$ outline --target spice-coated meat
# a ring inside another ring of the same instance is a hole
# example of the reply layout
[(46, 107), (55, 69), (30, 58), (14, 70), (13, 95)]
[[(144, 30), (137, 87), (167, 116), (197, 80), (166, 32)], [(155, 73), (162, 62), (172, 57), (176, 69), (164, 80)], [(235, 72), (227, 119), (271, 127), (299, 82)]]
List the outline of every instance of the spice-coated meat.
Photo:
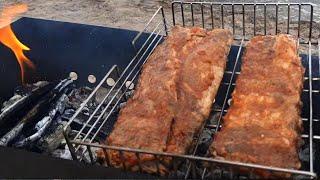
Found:
[[(259, 36), (252, 38), (248, 44), (243, 59), (242, 57), (241, 73), (238, 77), (235, 89), (232, 95), (232, 103), (227, 113), (223, 119), (223, 129), (216, 134), (212, 147), (215, 155), (224, 159), (284, 168), (297, 169), (301, 166), (298, 155), (299, 146), (301, 140), (300, 135), (302, 128), (302, 123), (300, 115), (302, 104), (300, 98), (303, 86), (303, 78), (304, 70), (297, 52), (296, 41), (288, 35), (279, 35), (275, 36)], [(261, 173), (267, 177), (268, 173)]]
[[(118, 119), (115, 124), (114, 129), (105, 142), (109, 145), (126, 147), (159, 152), (170, 152), (174, 153), (185, 154), (191, 145), (192, 138), (209, 114), (211, 105), (222, 78), (228, 53), (232, 40), (232, 34), (227, 30), (216, 30), (208, 31), (198, 27), (186, 28), (176, 26), (172, 30), (166, 40), (160, 45), (154, 51), (147, 62), (143, 67), (135, 93), (128, 101), (125, 107), (121, 109)], [(151, 155), (141, 155), (140, 158), (144, 171), (149, 171), (154, 172), (156, 168), (152, 162), (156, 158)], [(137, 168), (138, 160), (134, 153), (123, 153), (122, 158), (126, 163), (126, 167)], [(119, 153), (115, 151), (110, 151), (107, 153), (113, 166), (121, 166), (121, 157)], [(161, 172), (166, 168), (160, 167)], [(98, 153), (103, 157), (102, 152)]]

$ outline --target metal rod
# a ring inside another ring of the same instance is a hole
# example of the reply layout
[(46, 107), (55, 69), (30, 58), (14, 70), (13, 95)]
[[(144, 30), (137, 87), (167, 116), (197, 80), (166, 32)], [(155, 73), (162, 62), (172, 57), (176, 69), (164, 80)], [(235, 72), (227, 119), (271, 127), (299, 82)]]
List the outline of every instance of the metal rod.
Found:
[(176, 25), (175, 18), (174, 3), (174, 2), (172, 2), (171, 6), (172, 14), (173, 26), (175, 26)]
[(165, 30), (165, 33), (167, 37), (168, 35), (168, 29), (165, 16), (164, 10), (165, 9), (161, 8), (161, 12), (164, 26)]
[(314, 172), (313, 165), (313, 105), (312, 88), (312, 62), (311, 41), (309, 41), (309, 60), (308, 64), (309, 80), (309, 144), (309, 150), (310, 156), (309, 154), (310, 160), (310, 172), (312, 173)]
[(319, 77), (320, 75), (320, 39), (318, 39), (318, 60), (319, 58), (318, 63), (318, 67)]
[(71, 156), (73, 160), (77, 160), (77, 157), (74, 147), (71, 142), (66, 131), (63, 131), (63, 134), (65, 138), (66, 142), (67, 145), (70, 152)]
[[(312, 90), (312, 93), (319, 93), (320, 91), (320, 90)], [(303, 92), (309, 92), (309, 89), (303, 89)], [(223, 85), (228, 85), (230, 84), (226, 82), (222, 82)], [(231, 86), (235, 86), (236, 84), (237, 83), (232, 83)], [(315, 78), (312, 78), (313, 81)], [(310, 78), (305, 79), (307, 80)], [(317, 80), (318, 80), (318, 79), (317, 78)]]
[(224, 28), (224, 9), (222, 4), (221, 6), (221, 26), (223, 30)]
[(202, 28), (205, 28), (204, 15), (203, 4), (201, 4), (201, 10), (202, 24)]
[(266, 4), (264, 4), (264, 35), (268, 34), (266, 32), (266, 17), (267, 19), (266, 15), (267, 17), (266, 10)]
[[(118, 67), (116, 67), (116, 71), (117, 79), (116, 77), (117, 80), (120, 79), (120, 71)], [(124, 96), (125, 101), (127, 101), (128, 100), (126, 96)], [(121, 92), (125, 92), (124, 91), (121, 87)], [(115, 87), (115, 84), (114, 85)], [(103, 102), (104, 102), (104, 101), (103, 100)]]
[[(301, 137), (307, 139), (309, 139), (311, 137), (307, 134), (302, 134)], [(318, 140), (320, 140), (320, 136), (316, 135), (313, 135), (313, 139)]]
[(298, 38), (300, 38), (300, 33), (301, 19), (301, 4), (299, 5), (298, 16)]
[(172, 153), (160, 152), (130, 148), (113, 146), (104, 145), (93, 143), (82, 142), (72, 140), (74, 141), (70, 141), (71, 143), (79, 145), (89, 145), (92, 147), (103, 148), (111, 150), (115, 150), (119, 151), (119, 150), (127, 152), (137, 152), (145, 154), (155, 154), (160, 156), (169, 157), (173, 157), (181, 159), (197, 160), (200, 161), (213, 163), (222, 164), (235, 166), (248, 167), (259, 169), (271, 170), (273, 171), (290, 173), (295, 174), (307, 175), (309, 176), (316, 177), (316, 174), (308, 171), (290, 169), (280, 168), (268, 166), (246, 163), (231, 161), (219, 159), (210, 158), (191, 155), (173, 154)]
[(124, 170), (126, 171), (127, 168), (126, 167), (125, 161), (126, 162), (124, 157), (123, 152), (122, 150), (117, 151), (119, 152), (119, 154), (121, 161), (123, 169)]
[(174, 170), (176, 177), (178, 172), (178, 167), (177, 158), (173, 157), (172, 158), (173, 170)]
[(256, 36), (256, 4), (254, 4), (254, 36)]
[(276, 4), (276, 20), (275, 24), (276, 23), (275, 33), (277, 36), (278, 32), (278, 4)]
[(142, 173), (143, 172), (141, 163), (140, 154), (141, 153), (136, 152), (135, 154), (138, 161), (138, 165), (140, 173)]
[(181, 13), (183, 25), (183, 27), (185, 27), (185, 23), (184, 14), (183, 7), (183, 3), (181, 1)]
[[(226, 95), (225, 95), (222, 107), (222, 110), (224, 110), (226, 106), (226, 104), (228, 97), (231, 87), (231, 85), (235, 75), (236, 68), (240, 58), (240, 56), (242, 49), (244, 41), (244, 39), (242, 39), (241, 43), (238, 50), (237, 55), (235, 60), (234, 65), (231, 76), (228, 87), (227, 88)], [(218, 128), (220, 124), (220, 122), (222, 118), (222, 113), (220, 113), (215, 131), (216, 133), (218, 130)]]
[(111, 166), (111, 164), (108, 153), (107, 154), (106, 148), (102, 148), (103, 150), (103, 151), (107, 165), (107, 166)]
[(230, 166), (228, 169), (229, 178), (232, 179), (234, 179), (234, 175), (233, 168)]
[(132, 44), (135, 45), (135, 43), (139, 37), (143, 34), (141, 33), (145, 32), (152, 21), (160, 11), (162, 8), (162, 6), (160, 6), (150, 19), (145, 26), (142, 31), (139, 32), (137, 36), (133, 39)]
[(193, 4), (191, 3), (190, 5), (191, 11), (192, 25), (193, 27), (194, 25), (194, 17)]
[(234, 10), (234, 5), (232, 5), (232, 25), (233, 31), (233, 35), (235, 35), (235, 23)]
[[(201, 179), (205, 179), (205, 175), (207, 171), (207, 167), (206, 169), (205, 167), (201, 175)], [(212, 172), (211, 174), (211, 178), (213, 178)], [(209, 167), (211, 167), (210, 164)]]
[(290, 30), (290, 4), (288, 4), (288, 13), (287, 26), (287, 34), (289, 34)]
[(210, 6), (211, 19), (212, 23), (212, 29), (214, 29), (214, 21), (213, 8), (212, 3)]
[(155, 160), (156, 164), (155, 162), (156, 166), (158, 175), (161, 176), (160, 167), (160, 163), (159, 159), (157, 155), (154, 155)]
[(93, 155), (91, 149), (89, 145), (86, 146), (87, 148), (90, 160), (93, 165), (94, 161)]
[[(224, 5), (233, 5), (231, 4), (238, 5), (242, 5), (243, 3), (226, 2), (208, 2), (194, 1), (194, 2), (192, 1), (193, 4), (206, 4), (221, 5), (221, 4)], [(246, 1), (245, 5), (273, 5), (277, 4), (282, 5), (287, 5), (288, 3), (247, 3)], [(174, 5), (175, 3), (182, 4), (189, 4), (192, 2), (177, 0), (172, 2)], [(309, 5), (316, 6), (316, 4), (312, 3), (290, 3), (292, 5)]]
[[(191, 163), (192, 177), (193, 179), (196, 178), (196, 172), (195, 165), (195, 161), (193, 160), (189, 161), (191, 162), (190, 165)], [(185, 177), (185, 179), (188, 179), (188, 177)]]
[(245, 37), (245, 9), (244, 5), (242, 5), (243, 19), (243, 37)]
[(312, 28), (313, 22), (313, 7), (314, 6), (310, 5), (311, 10), (310, 13), (310, 20), (309, 35), (309, 41), (313, 40), (312, 39), (312, 30), (313, 26)]

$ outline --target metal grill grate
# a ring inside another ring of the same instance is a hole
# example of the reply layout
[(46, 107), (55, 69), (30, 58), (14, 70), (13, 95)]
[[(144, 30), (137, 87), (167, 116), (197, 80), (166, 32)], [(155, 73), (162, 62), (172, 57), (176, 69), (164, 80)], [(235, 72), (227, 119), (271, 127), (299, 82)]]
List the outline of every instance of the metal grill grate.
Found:
[[(157, 159), (168, 157), (173, 159), (172, 176), (177, 177), (191, 178), (224, 177), (238, 177), (242, 175), (234, 171), (234, 167), (243, 167), (250, 170), (244, 177), (254, 177), (253, 170), (258, 169), (274, 172), (288, 173), (298, 177), (315, 178), (314, 167), (314, 149), (313, 145), (315, 140), (320, 141), (320, 134), (314, 134), (314, 124), (319, 124), (320, 115), (313, 109), (319, 105), (314, 100), (318, 100), (320, 87), (320, 48), (317, 33), (313, 27), (313, 4), (307, 4), (257, 3), (253, 4), (231, 3), (193, 2), (187, 2), (173, 1), (172, 6), (172, 13), (173, 25), (194, 26), (201, 26), (208, 29), (215, 28), (224, 28), (229, 29), (233, 32), (235, 41), (229, 56), (225, 73), (212, 109), (212, 115), (216, 117), (215, 121), (208, 120), (195, 140), (195, 146), (191, 154), (185, 155), (179, 155), (128, 148), (103, 145), (98, 144), (98, 137), (106, 131), (106, 126), (111, 128), (115, 120), (122, 103), (126, 102), (129, 92), (133, 92), (130, 85), (135, 84), (142, 66), (170, 29), (170, 25), (166, 19), (162, 6), (158, 9), (142, 31), (132, 41), (133, 47), (137, 49), (137, 53), (128, 65), (121, 73), (116, 64), (112, 67), (87, 99), (76, 112), (65, 128), (65, 138), (74, 160), (88, 160), (95, 163), (95, 154), (92, 149), (102, 148), (106, 154), (106, 150), (117, 150), (120, 155), (126, 152), (134, 152), (138, 159), (141, 154), (151, 154)], [(247, 42), (252, 37), (259, 34), (265, 34), (289, 33), (298, 37), (298, 46), (306, 71), (304, 88), (302, 97), (304, 105), (302, 117), (305, 129), (302, 138), (306, 141), (304, 146), (307, 151), (307, 158), (301, 170), (294, 170), (244, 163), (221, 160), (206, 157), (207, 149), (201, 143), (201, 138), (207, 129), (217, 132), (221, 127), (222, 116), (226, 113), (229, 106), (230, 97), (235, 85), (235, 79), (240, 73), (241, 56)], [(67, 128), (80, 116), (83, 109), (96, 95), (98, 90), (106, 86), (106, 82), (110, 77), (116, 82), (109, 88), (106, 95), (94, 111), (89, 115), (87, 120), (75, 136), (70, 136), (67, 132)], [(157, 174), (161, 175), (159, 168), (159, 161), (155, 161), (158, 168)], [(182, 168), (178, 166), (182, 162), (187, 165)], [(268, 28), (268, 24), (274, 24), (273, 28)], [(142, 173), (142, 169), (139, 162), (139, 168)], [(126, 169), (124, 162), (122, 169)]]

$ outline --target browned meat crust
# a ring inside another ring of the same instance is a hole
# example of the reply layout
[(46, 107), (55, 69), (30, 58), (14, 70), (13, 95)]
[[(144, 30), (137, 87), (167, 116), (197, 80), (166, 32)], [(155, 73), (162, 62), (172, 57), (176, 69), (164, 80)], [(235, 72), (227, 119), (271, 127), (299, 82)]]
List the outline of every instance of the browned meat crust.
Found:
[[(241, 72), (235, 84), (237, 84), (232, 96), (232, 104), (223, 120), (224, 120), (222, 130), (215, 135), (215, 139), (213, 145), (213, 149), (217, 156), (229, 160), (293, 169), (299, 169), (301, 165), (299, 160), (298, 153), (299, 145), (301, 140), (300, 133), (302, 129), (300, 113), (301, 109), (300, 95), (303, 87), (303, 78), (304, 70), (297, 52), (296, 41), (287, 35), (279, 35), (277, 36), (261, 36), (255, 37), (248, 43), (242, 62)], [(260, 175), (268, 176), (268, 173), (260, 172)]]
[(178, 101), (177, 108), (172, 128), (172, 133), (168, 142), (167, 152), (178, 154), (185, 154), (189, 149), (192, 143), (194, 136), (199, 130), (204, 122), (208, 117), (210, 112), (211, 106), (215, 97), (223, 76), (230, 47), (233, 38), (231, 32), (224, 30), (214, 30), (206, 33), (206, 37), (202, 39), (189, 55), (185, 60), (184, 58), (180, 71), (180, 75), (177, 84)]
[[(226, 30), (215, 30), (209, 32), (200, 28), (190, 28), (174, 27), (171, 33), (165, 41), (157, 47), (143, 68), (135, 94), (121, 111), (113, 130), (106, 142), (109, 145), (134, 148), (159, 152), (172, 152), (184, 154), (189, 146), (193, 136), (202, 123), (208, 115), (212, 101), (215, 95), (223, 74), (226, 59), (232, 39), (231, 33)], [(143, 155), (139, 157), (142, 162), (143, 170), (149, 172), (154, 172), (156, 168), (152, 162), (156, 159), (151, 155)], [(123, 158), (126, 162), (126, 166), (133, 170), (137, 170), (137, 159), (134, 153), (124, 153)], [(121, 159), (119, 154), (114, 151), (109, 151), (108, 155), (113, 166), (121, 166)], [(183, 118), (184, 114), (190, 118)], [(162, 172), (165, 168), (160, 167)], [(103, 156), (101, 152), (98, 155)]]

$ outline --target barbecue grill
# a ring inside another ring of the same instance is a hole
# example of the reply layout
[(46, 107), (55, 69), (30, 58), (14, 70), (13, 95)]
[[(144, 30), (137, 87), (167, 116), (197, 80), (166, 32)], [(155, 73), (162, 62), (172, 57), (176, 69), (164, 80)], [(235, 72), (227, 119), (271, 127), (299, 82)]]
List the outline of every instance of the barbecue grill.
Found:
[[(233, 3), (187, 2), (173, 1), (171, 13), (166, 14), (161, 6), (148, 22), (143, 30), (139, 32), (121, 32), (127, 37), (113, 42), (124, 41), (115, 45), (123, 48), (115, 54), (126, 54), (120, 57), (116, 57), (109, 54), (110, 61), (105, 62), (101, 56), (96, 55), (94, 60), (82, 66), (76, 60), (71, 58), (68, 66), (55, 75), (45, 75), (46, 72), (52, 72), (49, 65), (41, 69), (43, 74), (30, 76), (29, 82), (44, 79), (52, 80), (64, 77), (68, 73), (72, 71), (79, 72), (80, 77), (78, 81), (79, 84), (88, 84), (87, 79), (88, 75), (95, 75), (100, 81), (94, 84), (89, 84), (94, 90), (70, 119), (64, 130), (64, 135), (73, 160), (93, 164), (99, 163), (95, 151), (102, 148), (107, 160), (104, 165), (111, 169), (108, 159), (107, 150), (117, 151), (121, 157), (123, 153), (132, 153), (136, 155), (137, 159), (144, 154), (155, 156), (157, 171), (152, 175), (159, 176), (164, 176), (160, 171), (161, 158), (172, 158), (171, 172), (165, 176), (171, 178), (254, 178), (254, 170), (261, 169), (274, 173), (285, 173), (297, 178), (316, 178), (320, 171), (320, 156), (318, 152), (320, 145), (320, 115), (317, 110), (319, 106), (320, 74), (320, 46), (318, 38), (319, 32), (313, 24), (313, 4), (305, 3)], [(170, 31), (172, 25), (193, 26), (198, 26), (209, 29), (216, 28), (224, 28), (229, 29), (233, 32), (235, 40), (228, 57), (227, 67), (209, 118), (203, 126), (194, 141), (194, 147), (189, 154), (181, 155), (105, 145), (101, 143), (111, 131), (120, 109), (134, 91), (134, 86), (137, 82), (141, 68), (153, 51), (163, 40)], [(236, 85), (235, 81), (240, 72), (241, 58), (247, 42), (252, 37), (256, 35), (278, 34), (279, 33), (288, 33), (297, 37), (299, 50), (302, 62), (306, 69), (304, 88), (302, 95), (303, 104), (302, 115), (304, 130), (302, 137), (304, 141), (300, 154), (302, 165), (301, 170), (296, 170), (230, 161), (208, 157), (209, 145), (213, 141), (212, 136), (223, 126), (222, 117), (227, 111), (231, 101), (231, 93)], [(75, 136), (70, 136), (67, 130), (80, 117), (83, 110), (97, 95), (99, 90), (108, 87), (108, 91), (98, 106), (88, 117)], [(9, 98), (11, 89), (18, 85), (17, 80), (13, 80), (14, 84), (4, 90), (1, 94), (3, 98)], [(72, 51), (80, 51), (85, 41), (79, 41), (79, 46)], [(68, 41), (58, 42), (55, 46), (63, 43), (68, 50)], [(123, 161), (121, 169), (128, 172), (128, 169)], [(107, 31), (121, 34), (120, 30), (111, 29)], [(83, 62), (91, 56), (84, 58), (79, 54), (78, 58)], [(27, 26), (28, 19), (18, 26)], [(64, 64), (63, 59), (59, 59), (56, 63)], [(97, 28), (100, 34), (104, 34), (103, 29)], [(102, 46), (108, 50), (113, 49), (107, 45)], [(237, 169), (246, 169), (245, 173), (237, 171)], [(138, 172), (144, 173), (140, 165)], [(39, 57), (45, 56), (39, 50)], [(39, 23), (42, 27), (46, 22)], [(89, 49), (92, 44), (86, 45)], [(68, 54), (67, 50), (61, 52)], [(61, 27), (66, 27), (62, 22)], [(111, 69), (105, 71), (106, 67)], [(47, 25), (49, 30), (51, 25)]]
[[(172, 6), (172, 25), (193, 26), (198, 26), (209, 29), (214, 28), (227, 28), (233, 32), (235, 41), (228, 58), (227, 66), (222, 83), (212, 109), (212, 115), (208, 120), (195, 140), (194, 149), (189, 155), (179, 155), (167, 153), (162, 153), (130, 148), (109, 146), (96, 143), (96, 138), (102, 127), (108, 124), (113, 124), (116, 119), (116, 106), (126, 102), (125, 94), (132, 84), (136, 84), (140, 69), (155, 48), (170, 31), (171, 23), (167, 18), (170, 14), (165, 14), (162, 6), (158, 9), (142, 31), (133, 39), (132, 44), (137, 48), (137, 52), (125, 69), (119, 74), (116, 64), (109, 70), (90, 96), (77, 111), (68, 123), (70, 125), (90, 99), (95, 96), (96, 91), (104, 84), (111, 74), (118, 73), (114, 80), (114, 85), (104, 99), (110, 100), (103, 109), (99, 110), (100, 106), (89, 117), (77, 136), (70, 138), (65, 134), (72, 156), (74, 160), (95, 162), (95, 153), (92, 149), (103, 149), (106, 158), (108, 150), (117, 150), (121, 158), (124, 152), (134, 153), (138, 159), (143, 154), (153, 155), (158, 161), (156, 162), (157, 171), (156, 175), (161, 176), (160, 169), (160, 159), (167, 157), (173, 158), (172, 172), (167, 176), (190, 178), (227, 177), (231, 178), (240, 177), (254, 177), (253, 169), (263, 169), (270, 172), (287, 173), (295, 177), (302, 177), (315, 178), (319, 159), (317, 152), (319, 144), (318, 118), (317, 105), (319, 90), (319, 53), (318, 32), (313, 26), (313, 4), (305, 3), (251, 3), (224, 3), (202, 2), (187, 2), (173, 1)], [(304, 128), (303, 138), (305, 143), (300, 153), (303, 160), (303, 167), (299, 170), (286, 169), (245, 163), (235, 162), (207, 157), (208, 143), (215, 140), (209, 138), (222, 127), (222, 117), (227, 111), (237, 75), (241, 73), (240, 68), (242, 53), (247, 41), (252, 37), (256, 35), (278, 34), (285, 33), (294, 35), (299, 39), (297, 44), (303, 64), (306, 69), (304, 89), (302, 97), (304, 106), (303, 107), (302, 117)], [(236, 171), (237, 167), (247, 169), (249, 173), (242, 174)], [(146, 39), (140, 38), (144, 32), (149, 34)], [(97, 118), (93, 118), (97, 111), (103, 111)], [(122, 169), (126, 170), (125, 162), (122, 162)], [(141, 47), (135, 44), (142, 40)], [(110, 166), (108, 159), (105, 166)], [(80, 138), (85, 129), (90, 129), (83, 134)], [(142, 172), (142, 166), (138, 169)], [(121, 98), (116, 98), (118, 94)], [(115, 93), (110, 93), (115, 90)]]

